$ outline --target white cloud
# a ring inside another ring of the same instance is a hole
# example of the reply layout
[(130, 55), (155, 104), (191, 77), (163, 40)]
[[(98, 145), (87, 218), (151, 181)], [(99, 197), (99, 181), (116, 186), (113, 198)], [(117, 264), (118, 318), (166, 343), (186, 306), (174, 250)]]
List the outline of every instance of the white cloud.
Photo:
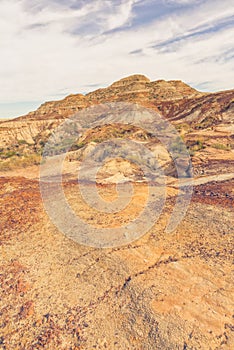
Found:
[(188, 4), (196, 4), (202, 2), (202, 0), (165, 0), (166, 3), (173, 4), (183, 4), (181, 5)]
[[(229, 0), (217, 1), (207, 1), (201, 4), (195, 0), (191, 2), (197, 6), (187, 6), (161, 18), (157, 18), (149, 24), (140, 25), (140, 16), (137, 28), (131, 25), (137, 14), (134, 10), (134, 5), (139, 1), (129, 0), (104, 1), (100, 0), (81, 2), (85, 5), (79, 7), (75, 6), (79, 1), (51, 1), (1, 0), (0, 5), (1, 18), (0, 23), (0, 67), (1, 89), (0, 102), (8, 102), (46, 100), (55, 98), (62, 92), (66, 94), (91, 90), (88, 85), (97, 83), (104, 86), (126, 75), (137, 73), (145, 74), (154, 79), (180, 79), (198, 85), (209, 81), (208, 89), (225, 89), (232, 88), (233, 78), (233, 60), (217, 60), (213, 58), (223, 56), (233, 45), (234, 30), (223, 25), (223, 29), (214, 30), (224, 19), (233, 16), (232, 7)], [(164, 41), (178, 38), (184, 35), (191, 35), (196, 29), (209, 30), (207, 34), (195, 36), (170, 45), (171, 51), (164, 52), (151, 47)], [(129, 52), (142, 49), (142, 54), (132, 56)], [(123, 26), (127, 27), (123, 30), (118, 30)], [(177, 0), (177, 3), (186, 2)], [(69, 2), (74, 7), (68, 6)]]

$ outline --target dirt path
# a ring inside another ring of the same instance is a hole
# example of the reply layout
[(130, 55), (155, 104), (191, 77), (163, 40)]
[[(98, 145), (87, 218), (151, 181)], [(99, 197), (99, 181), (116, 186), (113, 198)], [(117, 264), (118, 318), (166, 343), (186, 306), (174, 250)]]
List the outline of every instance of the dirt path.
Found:
[[(39, 166), (32, 166), (30, 167), (17, 169), (15, 170), (11, 170), (3, 172), (0, 172), (0, 178), (3, 177), (11, 178), (12, 177), (24, 177), (28, 179), (37, 179), (39, 178), (40, 168)], [(192, 179), (192, 185), (196, 186), (199, 185), (205, 184), (213, 181), (220, 182), (233, 179), (234, 177), (234, 173), (226, 173), (222, 174), (206, 176), (196, 177)], [(77, 172), (77, 168), (79, 164), (79, 162), (67, 162), (65, 166), (65, 170), (66, 169), (64, 173), (67, 175), (73, 175)], [(171, 187), (177, 187), (174, 179), (173, 179), (167, 183)], [(191, 182), (191, 180), (185, 179), (181, 181), (183, 185), (189, 185)]]
[[(198, 177), (191, 180), (189, 180), (185, 179), (181, 181), (182, 185), (187, 185), (192, 184), (190, 185), (196, 186), (208, 183), (215, 181), (216, 182), (220, 182), (233, 179), (234, 177), (234, 173), (226, 173), (224, 174), (214, 175)], [(174, 187), (178, 187), (176, 183), (175, 185), (175, 181), (173, 181), (169, 183), (169, 186)]]

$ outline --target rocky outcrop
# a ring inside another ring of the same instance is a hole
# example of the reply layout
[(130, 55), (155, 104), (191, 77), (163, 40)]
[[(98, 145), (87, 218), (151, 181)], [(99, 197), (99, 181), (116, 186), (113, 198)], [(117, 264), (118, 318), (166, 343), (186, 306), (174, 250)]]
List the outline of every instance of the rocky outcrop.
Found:
[(128, 102), (134, 102), (161, 112), (165, 117), (178, 124), (183, 123), (193, 124), (197, 128), (202, 128), (219, 123), (223, 120), (231, 123), (233, 114), (234, 90), (217, 93), (202, 93), (192, 88), (181, 81), (174, 80), (170, 81), (159, 80), (152, 82), (143, 75), (134, 75), (123, 79), (114, 83), (109, 87), (97, 90), (86, 95), (78, 94), (68, 96), (63, 100), (44, 103), (35, 111), (29, 113), (28, 115), (17, 118), (12, 121), (4, 121), (0, 123), (0, 138), (1, 142), (0, 147), (6, 146), (18, 140), (24, 139), (31, 144), (35, 138), (40, 136), (40, 132), (46, 129), (50, 130), (57, 125), (64, 119), (87, 107), (97, 104), (115, 101)]
[(30, 118), (28, 119), (17, 119), (0, 123), (0, 147), (4, 148), (13, 146), (22, 143), (26, 143), (30, 145), (34, 145), (39, 138), (42, 140), (46, 140), (54, 128), (60, 124), (61, 119), (32, 120)]
[[(109, 87), (97, 90), (86, 95), (78, 94), (70, 95), (62, 100), (47, 102), (41, 105), (37, 110), (16, 119), (18, 121), (40, 120), (63, 119), (87, 107), (98, 103), (102, 103), (114, 101), (135, 102), (160, 111), (164, 115), (171, 120), (181, 120), (189, 122), (205, 112), (207, 116), (215, 117), (222, 119), (223, 115), (227, 115), (233, 108), (234, 90), (218, 93), (202, 93), (194, 89), (181, 81), (174, 80), (170, 81), (159, 80), (151, 82), (149, 79), (142, 75), (134, 75), (123, 79), (114, 83)], [(1, 128), (12, 128), (13, 125), (11, 121), (4, 121), (4, 125), (0, 123)], [(17, 124), (19, 128), (21, 124)]]
[(27, 119), (36, 120), (34, 119), (41, 120), (50, 118), (57, 119), (63, 119), (75, 113), (84, 108), (88, 107), (90, 104), (87, 100), (85, 96), (81, 94), (73, 94), (75, 95), (70, 95), (63, 99), (63, 100), (47, 102), (43, 103), (37, 110), (29, 113), (28, 115), (17, 118), (17, 120), (22, 120)]
[[(121, 79), (106, 88), (99, 89), (86, 95), (78, 94), (70, 95), (59, 101), (46, 102), (35, 111), (13, 120), (0, 122), (0, 147), (3, 151), (3, 159), (6, 155), (5, 149), (13, 149), (18, 155), (26, 150), (19, 150), (19, 144), (27, 143), (27, 150), (32, 146), (33, 150), (40, 153), (44, 144), (52, 132), (63, 120), (88, 107), (111, 102), (125, 102), (134, 103), (149, 108), (158, 112), (176, 126), (183, 136), (187, 146), (192, 148), (192, 156), (195, 151), (194, 163), (200, 167), (200, 162), (195, 159), (202, 159), (203, 164), (209, 164), (211, 152), (206, 150), (210, 147), (216, 147), (215, 151), (224, 160), (224, 155), (217, 148), (231, 151), (234, 147), (234, 90), (212, 93), (203, 93), (178, 80), (164, 81), (166, 80), (151, 81), (143, 75), (135, 75)], [(141, 142), (151, 142), (149, 135), (132, 127), (110, 126), (100, 127), (87, 132), (79, 141), (77, 147), (85, 146), (92, 141), (102, 141), (112, 137), (125, 137), (136, 138)], [(173, 173), (172, 167), (168, 164), (168, 172)], [(129, 124), (134, 122), (129, 114)], [(76, 153), (85, 154), (85, 150)], [(228, 159), (233, 158), (232, 151)], [(206, 171), (201, 168), (200, 172)], [(71, 155), (71, 159), (75, 156)]]
[(108, 102), (113, 100), (115, 101), (138, 102), (144, 103), (151, 107), (155, 108), (154, 101), (157, 100), (158, 102), (166, 100), (167, 101), (179, 99), (186, 97), (195, 97), (204, 95), (181, 81), (169, 81), (159, 80), (151, 83), (149, 79), (142, 75), (133, 75), (112, 84), (111, 86), (104, 89), (99, 89), (86, 95), (89, 100), (93, 102)]

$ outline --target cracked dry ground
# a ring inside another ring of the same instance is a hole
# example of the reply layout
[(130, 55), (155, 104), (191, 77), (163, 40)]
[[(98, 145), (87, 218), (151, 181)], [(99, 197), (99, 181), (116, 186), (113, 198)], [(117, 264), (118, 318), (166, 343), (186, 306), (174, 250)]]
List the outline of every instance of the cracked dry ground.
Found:
[[(232, 278), (233, 238), (233, 180), (197, 186), (186, 217), (173, 234), (165, 234), (164, 229), (173, 204), (173, 197), (168, 198), (163, 215), (147, 235), (127, 246), (110, 249), (98, 249), (82, 246), (68, 239), (55, 228), (44, 211), (39, 190), (38, 181), (18, 177), (14, 178), (2, 178), (0, 179), (1, 197), (1, 210), (0, 335), (0, 349), (13, 350), (22, 349), (74, 349), (182, 349), (234, 349), (234, 302)], [(83, 209), (79, 196), (74, 196), (76, 185), (68, 182), (64, 188), (68, 198), (79, 209), (87, 220), (91, 218), (97, 225), (100, 218)], [(102, 188), (106, 197), (111, 196), (111, 188)], [(139, 185), (138, 194), (144, 196), (144, 185)]]

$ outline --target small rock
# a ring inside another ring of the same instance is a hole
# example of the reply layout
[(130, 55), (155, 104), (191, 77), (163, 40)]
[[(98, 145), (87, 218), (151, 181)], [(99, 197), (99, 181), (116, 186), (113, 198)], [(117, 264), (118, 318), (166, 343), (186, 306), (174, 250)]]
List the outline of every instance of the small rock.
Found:
[(22, 318), (26, 318), (33, 315), (34, 313), (34, 305), (33, 301), (29, 301), (27, 302), (21, 307), (19, 315)]

